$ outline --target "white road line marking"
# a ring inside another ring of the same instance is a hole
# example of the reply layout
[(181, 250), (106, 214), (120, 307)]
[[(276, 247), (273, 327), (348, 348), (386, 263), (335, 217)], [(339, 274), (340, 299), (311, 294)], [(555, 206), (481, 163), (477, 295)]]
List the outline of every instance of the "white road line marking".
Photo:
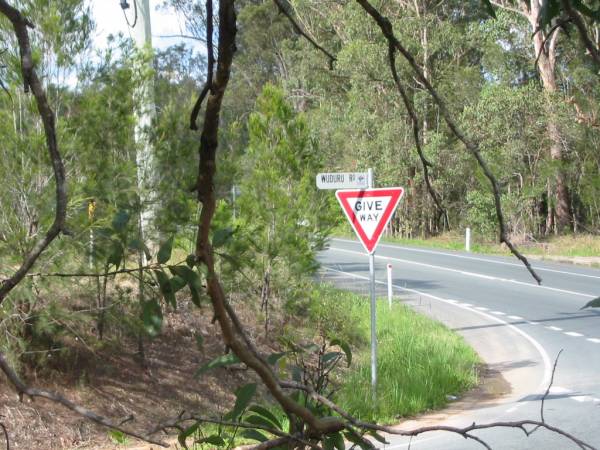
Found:
[(487, 311), (490, 309), (483, 307), (475, 307), (475, 309), (482, 311)]
[(569, 336), (576, 337), (580, 337), (584, 336), (583, 334), (576, 332), (565, 332), (564, 334), (568, 335)]
[(510, 315), (507, 317), (513, 320), (523, 320), (523, 317), (518, 316), (514, 315)]
[(539, 322), (529, 321), (527, 321), (528, 324), (533, 325), (539, 325)]
[(491, 311), (491, 314), (500, 315), (506, 315), (505, 313), (498, 311)]
[(596, 343), (600, 343), (600, 339), (594, 338), (587, 338), (586, 340), (590, 342)]
[[(398, 249), (422, 253), (435, 254), (454, 257), (462, 259), (481, 261), (496, 264), (517, 267), (523, 267), (523, 264), (517, 263), (513, 263), (484, 258), (449, 253), (422, 249), (416, 249), (402, 246), (385, 244), (380, 244), (377, 246), (384, 248)], [(533, 266), (536, 271), (543, 271), (555, 273), (559, 273), (576, 276), (588, 278), (600, 279), (600, 276), (572, 272)], [(333, 240), (350, 243), (359, 244), (356, 241), (344, 239), (334, 238)]]
[(569, 389), (563, 387), (557, 386), (552, 386), (549, 391), (549, 393), (554, 394), (565, 394), (572, 393), (573, 391)]
[(512, 407), (506, 410), (507, 413), (511, 413), (517, 410), (517, 407)]
[[(391, 285), (396, 289), (417, 294), (448, 304), (464, 309), (482, 316), (490, 320), (504, 325), (522, 336), (533, 345), (540, 355), (542, 359), (544, 368), (544, 374), (537, 390), (545, 390), (550, 381), (552, 372), (552, 364), (549, 355), (541, 344), (531, 336), (518, 327), (497, 317), (484, 312), (478, 311), (474, 309), (463, 307), (453, 302), (437, 296), (413, 289), (395, 285)], [(365, 280), (369, 280), (369, 277), (359, 275), (323, 266), (327, 270), (344, 274), (351, 277), (359, 278)], [(387, 285), (387, 282), (375, 280), (376, 283), (380, 284)]]
[[(463, 271), (446, 267), (417, 262), (399, 258), (375, 255), (375, 258), (400, 262), (425, 267), (457, 273), (467, 276), (472, 276), (489, 280), (516, 284), (525, 286), (536, 289), (542, 289), (590, 298), (595, 298), (598, 296), (574, 291), (567, 290), (541, 285), (497, 277), (492, 277), (485, 275), (468, 272)], [(360, 255), (366, 255), (362, 252), (331, 247), (330, 246), (329, 250)]]
[(581, 403), (588, 401), (592, 401), (592, 398), (588, 396), (573, 396), (569, 398)]
[(545, 328), (550, 330), (557, 331), (562, 331), (563, 329), (559, 327), (553, 326), (546, 326)]
[(456, 300), (454, 300), (448, 299), (447, 302), (454, 304), (460, 303)]
[(461, 306), (466, 307), (471, 307), (474, 305), (467, 303), (459, 303)]

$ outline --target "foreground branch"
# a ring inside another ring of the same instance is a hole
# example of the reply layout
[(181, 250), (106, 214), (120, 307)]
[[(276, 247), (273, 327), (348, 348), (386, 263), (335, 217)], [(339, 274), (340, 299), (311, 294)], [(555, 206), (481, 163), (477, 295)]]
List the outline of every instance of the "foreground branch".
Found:
[(570, 0), (561, 0), (562, 5), (564, 9), (577, 29), (581, 40), (584, 45), (589, 52), (592, 58), (599, 67), (600, 65), (600, 50), (597, 45), (593, 43), (589, 36), (584, 22), (580, 14), (576, 11), (573, 8)]
[(426, 89), (437, 105), (444, 120), (456, 138), (462, 142), (467, 149), (474, 157), (491, 185), (500, 232), (500, 242), (505, 244), (516, 257), (521, 260), (536, 281), (540, 284), (542, 279), (534, 270), (526, 258), (516, 248), (509, 239), (501, 204), (501, 196), (498, 182), (481, 154), (478, 144), (468, 138), (460, 129), (448, 109), (445, 102), (438, 93), (424, 74), (412, 55), (395, 36), (391, 22), (385, 17), (367, 0), (355, 0), (377, 24), (389, 45), (401, 53), (410, 66), (419, 81)]
[(31, 91), (34, 95), (39, 113), (43, 123), (47, 147), (54, 174), (56, 186), (56, 195), (55, 218), (46, 235), (37, 242), (25, 257), (21, 265), (10, 278), (0, 281), (0, 304), (9, 293), (25, 276), (45, 249), (61, 232), (65, 232), (65, 226), (67, 203), (67, 192), (64, 165), (58, 148), (55, 124), (55, 115), (49, 104), (42, 84), (34, 67), (32, 52), (27, 27), (33, 28), (33, 24), (22, 15), (20, 11), (10, 5), (4, 0), (0, 0), (0, 12), (12, 23), (17, 39), (20, 51), (22, 72), (25, 92)]
[(333, 70), (333, 64), (337, 61), (336, 57), (319, 44), (310, 36), (302, 28), (295, 19), (284, 2), (284, 0), (273, 0), (277, 7), (280, 12), (289, 20), (296, 32), (302, 36), (316, 49), (322, 53), (328, 58), (329, 62), (329, 66), (330, 70)]
[(28, 386), (20, 379), (16, 373), (8, 363), (3, 353), (0, 352), (0, 368), (8, 380), (16, 389), (20, 401), (23, 401), (23, 395), (33, 398), (38, 397), (45, 398), (53, 402), (60, 404), (81, 416), (107, 428), (116, 430), (128, 435), (150, 443), (164, 447), (168, 447), (168, 444), (137, 432), (122, 427), (123, 421), (117, 423), (97, 414), (90, 410), (74, 403), (58, 393)]

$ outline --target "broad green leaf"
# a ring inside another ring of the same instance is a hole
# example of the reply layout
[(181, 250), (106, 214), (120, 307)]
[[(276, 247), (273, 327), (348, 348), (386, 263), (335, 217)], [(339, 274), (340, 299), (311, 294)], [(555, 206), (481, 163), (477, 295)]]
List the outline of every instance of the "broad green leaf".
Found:
[(162, 243), (157, 254), (157, 260), (159, 264), (166, 264), (171, 257), (173, 245), (174, 237), (172, 236)]
[(239, 418), (243, 413), (250, 403), (256, 391), (257, 385), (256, 383), (251, 383), (243, 386), (239, 388), (235, 391), (236, 399), (235, 405), (231, 411), (224, 416), (225, 420), (235, 420)]
[(196, 256), (193, 254), (191, 254), (186, 257), (186, 264), (189, 266), (187, 267), (193, 268), (196, 264)]
[(214, 359), (213, 360), (197, 369), (194, 376), (197, 377), (207, 371), (215, 368), (228, 366), (234, 364), (235, 364), (240, 362), (237, 356), (232, 353), (228, 353), (230, 354), (223, 355)]
[(286, 356), (289, 352), (278, 352), (280, 353), (275, 353), (271, 354), (266, 358), (268, 363), (271, 365), (275, 365), (282, 357)]
[(255, 440), (259, 442), (264, 442), (268, 440), (268, 438), (262, 433), (256, 430), (250, 429), (246, 429), (240, 433), (240, 436), (244, 437), (248, 439)]
[(225, 441), (221, 436), (217, 435), (212, 435), (202, 439), (198, 440), (197, 443), (200, 444), (209, 444), (218, 447), (222, 447), (226, 445)]
[(172, 287), (173, 292), (177, 292), (183, 288), (187, 285), (186, 281), (182, 278), (178, 276), (174, 276), (170, 279), (170, 283)]
[(352, 360), (352, 352), (350, 347), (347, 342), (343, 341), (339, 339), (334, 339), (330, 342), (330, 346), (334, 346), (336, 345), (340, 347), (344, 352), (347, 360), (347, 364), (348, 368), (351, 364)]
[(124, 250), (122, 245), (120, 242), (113, 240), (111, 246), (111, 252), (107, 260), (108, 266), (114, 266), (116, 271), (118, 270), (123, 260), (124, 256)]
[(389, 443), (385, 438), (385, 437), (378, 433), (374, 431), (369, 431), (366, 433), (370, 436), (371, 436), (381, 443), (384, 444), (389, 444)]
[(341, 357), (342, 353), (338, 352), (329, 352), (322, 356), (322, 362), (324, 366), (327, 366), (332, 363), (338, 358)]
[(261, 426), (269, 428), (276, 428), (274, 423), (273, 425), (273, 423), (262, 416), (255, 414), (251, 414), (253, 415), (245, 416), (243, 420), (245, 423), (249, 423), (255, 425)]
[(162, 311), (160, 306), (157, 301), (153, 299), (143, 303), (142, 308), (142, 320), (146, 331), (150, 336), (154, 336), (158, 335), (162, 327), (163, 318)]
[(183, 446), (186, 449), (188, 449), (186, 442), (186, 439), (195, 433), (199, 428), (199, 422), (196, 422), (196, 423), (185, 429), (181, 432), (180, 432), (178, 436), (178, 440), (179, 444)]
[(584, 306), (580, 310), (592, 307), (593, 308), (600, 307), (600, 297), (597, 297), (589, 302)]
[(201, 307), (201, 298), (200, 293), (203, 288), (201, 281), (200, 276), (197, 272), (187, 266), (179, 265), (181, 266), (169, 266), (169, 270), (175, 275), (180, 277), (185, 280), (189, 287), (191, 295), (192, 301), (197, 307)]
[(351, 442), (358, 446), (363, 450), (369, 450), (375, 448), (370, 442), (364, 439), (355, 431), (350, 429), (344, 433), (344, 436)]
[(112, 228), (119, 233), (120, 233), (126, 230), (130, 217), (128, 212), (124, 210), (119, 210), (113, 218), (112, 223)]
[(109, 430), (108, 434), (109, 434), (110, 438), (117, 444), (121, 444), (122, 445), (127, 444), (127, 437), (122, 431), (116, 430)]
[(156, 276), (158, 281), (160, 290), (166, 302), (175, 308), (177, 305), (176, 300), (175, 293), (173, 289), (173, 285), (167, 274), (160, 270), (153, 270)]
[(252, 405), (248, 410), (255, 413), (259, 414), (267, 419), (273, 424), (275, 428), (279, 429), (283, 429), (281, 423), (277, 417), (267, 409), (259, 405)]
[(325, 438), (324, 442), (325, 448), (329, 450), (333, 450), (334, 448), (338, 450), (344, 450), (345, 448), (344, 440), (342, 435), (338, 432), (331, 435), (329, 435)]
[(130, 250), (134, 250), (138, 252), (143, 251), (148, 261), (152, 259), (150, 251), (143, 241), (142, 242), (139, 238), (135, 238), (130, 241), (129, 240), (128, 246)]

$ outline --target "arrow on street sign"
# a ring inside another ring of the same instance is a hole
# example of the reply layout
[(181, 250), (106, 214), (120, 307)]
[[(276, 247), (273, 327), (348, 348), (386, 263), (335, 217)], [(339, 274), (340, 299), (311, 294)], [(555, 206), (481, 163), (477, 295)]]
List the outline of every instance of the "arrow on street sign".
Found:
[(394, 187), (392, 188), (383, 188), (360, 190), (340, 190), (336, 191), (336, 196), (344, 212), (358, 237), (369, 254), (373, 253), (378, 243), (382, 233), (392, 216), (404, 192), (403, 187)]

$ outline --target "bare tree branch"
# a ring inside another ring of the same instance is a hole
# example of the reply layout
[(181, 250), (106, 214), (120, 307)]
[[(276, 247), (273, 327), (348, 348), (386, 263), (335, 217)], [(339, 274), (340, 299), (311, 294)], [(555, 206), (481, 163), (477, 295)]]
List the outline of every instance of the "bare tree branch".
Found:
[(45, 398), (53, 402), (60, 404), (81, 416), (105, 427), (116, 430), (128, 435), (150, 443), (164, 447), (168, 447), (168, 444), (137, 432), (122, 427), (123, 421), (119, 422), (115, 422), (103, 417), (88, 409), (74, 403), (60, 394), (53, 392), (28, 386), (21, 380), (16, 373), (8, 363), (3, 353), (0, 352), (0, 368), (10, 382), (15, 388), (21, 402), (24, 395), (34, 398), (37, 397)]
[(595, 62), (600, 66), (600, 50), (592, 41), (589, 36), (584, 22), (580, 14), (572, 8), (571, 2), (568, 0), (561, 0), (561, 2), (566, 13), (567, 13), (577, 29), (581, 40)]
[(25, 276), (48, 245), (62, 232), (66, 232), (65, 226), (67, 203), (67, 191), (64, 167), (57, 142), (55, 123), (55, 115), (49, 104), (42, 84), (35, 70), (29, 36), (27, 28), (34, 25), (22, 15), (20, 11), (10, 5), (4, 0), (0, 0), (0, 12), (9, 19), (13, 26), (17, 39), (20, 51), (22, 72), (25, 92), (31, 91), (35, 98), (40, 116), (44, 127), (46, 142), (54, 174), (56, 186), (56, 203), (54, 220), (44, 237), (37, 241), (33, 247), (25, 257), (21, 265), (12, 276), (0, 282), (0, 304), (8, 294)]
[(561, 349), (557, 355), (554, 363), (551, 375), (551, 378), (547, 388), (541, 400), (541, 405), (540, 412), (541, 422), (545, 423), (544, 412), (544, 404), (546, 399), (549, 394), (554, 381), (554, 378), (557, 366), (558, 361), (560, 356), (563, 351), (563, 349)]
[(389, 63), (393, 78), (397, 88), (403, 100), (406, 109), (411, 119), (413, 130), (413, 136), (417, 152), (422, 164), (424, 178), (427, 189), (438, 210), (445, 218), (447, 224), (449, 223), (447, 211), (442, 205), (438, 194), (433, 187), (430, 180), (429, 169), (432, 165), (425, 157), (421, 144), (421, 136), (419, 122), (415, 109), (406, 92), (400, 80), (396, 66), (396, 47), (390, 44), (388, 47), (388, 53)]
[(333, 70), (333, 64), (337, 61), (336, 57), (315, 41), (312, 37), (307, 34), (297, 22), (290, 11), (288, 6), (284, 2), (284, 0), (273, 0), (275, 4), (281, 13), (289, 20), (296, 32), (302, 36), (316, 49), (324, 54), (328, 58), (329, 62), (329, 66), (330, 70)]
[(497, 219), (500, 231), (500, 242), (505, 244), (516, 257), (521, 260), (536, 281), (540, 284), (542, 279), (534, 270), (526, 258), (516, 248), (509, 239), (501, 204), (501, 196), (498, 182), (481, 154), (478, 144), (468, 138), (460, 129), (448, 109), (445, 102), (428, 80), (410, 52), (405, 48), (395, 36), (391, 22), (385, 17), (367, 0), (356, 0), (359, 5), (372, 17), (381, 30), (389, 45), (397, 49), (404, 57), (411, 67), (418, 80), (425, 88), (438, 106), (444, 120), (452, 132), (464, 145), (477, 161), (484, 174), (491, 184), (495, 205)]

